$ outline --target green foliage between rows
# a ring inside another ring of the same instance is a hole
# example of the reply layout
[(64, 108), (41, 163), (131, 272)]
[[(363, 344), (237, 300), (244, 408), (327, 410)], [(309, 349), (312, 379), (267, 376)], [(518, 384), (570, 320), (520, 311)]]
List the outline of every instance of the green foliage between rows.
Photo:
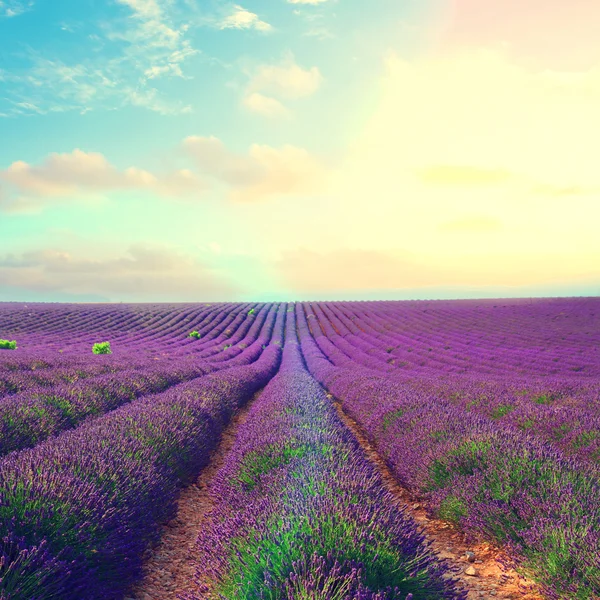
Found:
[[(579, 569), (582, 582), (570, 598), (581, 600), (591, 600), (597, 597), (594, 591), (600, 580), (593, 564), (577, 564), (573, 554), (573, 540), (586, 539), (589, 527), (585, 519), (580, 518), (586, 511), (585, 498), (592, 493), (598, 481), (589, 475), (563, 466), (558, 469), (553, 457), (536, 456), (530, 451), (494, 453), (491, 440), (466, 440), (448, 453), (444, 459), (434, 460), (428, 470), (429, 479), (428, 492), (448, 489), (449, 493), (442, 501), (438, 509), (438, 516), (456, 524), (469, 517), (471, 510), (465, 498), (461, 498), (456, 478), (478, 476), (479, 489), (474, 498), (477, 505), (492, 505), (494, 509), (480, 514), (484, 531), (501, 543), (512, 542), (522, 549), (523, 566), (534, 574), (534, 579), (552, 587), (562, 588), (569, 582), (571, 573)], [(546, 528), (535, 547), (524, 542), (531, 525), (517, 510), (519, 499), (525, 490), (536, 495), (541, 503), (552, 500), (556, 480), (562, 480), (573, 492), (565, 497), (559, 512), (549, 515), (550, 519), (563, 519), (570, 523), (570, 528)], [(574, 443), (584, 444), (595, 438), (594, 432), (583, 432)]]

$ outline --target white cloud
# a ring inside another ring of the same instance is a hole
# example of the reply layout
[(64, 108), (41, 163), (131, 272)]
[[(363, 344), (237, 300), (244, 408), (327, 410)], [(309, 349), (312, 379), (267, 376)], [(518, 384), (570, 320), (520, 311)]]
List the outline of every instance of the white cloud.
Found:
[(13, 17), (19, 16), (32, 9), (34, 4), (33, 0), (5, 0), (0, 2), (0, 17), (12, 18)]
[(315, 5), (322, 4), (330, 0), (287, 0), (288, 3), (292, 4), (311, 5)]
[(148, 88), (142, 90), (126, 86), (122, 91), (123, 95), (132, 106), (137, 106), (146, 108), (154, 112), (165, 115), (184, 114), (192, 112), (192, 105), (185, 105), (179, 101), (175, 103), (171, 102), (160, 97), (156, 89)]
[(254, 143), (244, 155), (229, 150), (217, 137), (190, 136), (182, 142), (184, 154), (193, 159), (194, 169), (180, 169), (161, 174), (134, 167), (119, 169), (110, 163), (102, 154), (75, 149), (72, 153), (54, 153), (38, 164), (16, 161), (0, 172), (0, 210), (7, 212), (37, 213), (48, 206), (67, 203), (96, 204), (105, 200), (106, 195), (125, 190), (141, 191), (167, 198), (196, 199), (208, 189), (209, 185), (201, 175), (207, 176), (229, 188), (229, 198), (235, 202), (255, 201), (271, 196), (310, 193), (318, 189), (325, 176), (325, 169), (316, 158), (303, 149), (288, 145), (278, 148)]
[(117, 0), (118, 3), (129, 7), (139, 18), (152, 19), (160, 18), (161, 15), (161, 11), (156, 0)]
[(326, 176), (326, 171), (316, 158), (309, 154), (306, 150), (289, 145), (285, 145), (279, 149), (264, 145), (253, 144), (246, 155), (240, 155), (228, 150), (220, 140), (214, 137), (190, 136), (183, 141), (184, 150), (195, 160), (197, 168), (203, 173), (231, 186), (230, 199), (235, 202), (248, 202), (257, 201), (270, 196), (305, 194), (309, 194), (321, 189)]
[(177, 64), (170, 64), (161, 66), (157, 65), (152, 66), (145, 71), (144, 74), (148, 79), (153, 79), (159, 77), (168, 73), (181, 77), (183, 76), (180, 66)]
[[(121, 31), (113, 28), (107, 30), (107, 38), (114, 41), (124, 41), (128, 43), (125, 53), (129, 60), (137, 64), (140, 71), (150, 80), (165, 75), (184, 77), (180, 63), (199, 53), (184, 36), (189, 29), (189, 24), (182, 22), (175, 24), (175, 14), (168, 11), (172, 3), (163, 1), (160, 5), (156, 0), (117, 0), (122, 4), (130, 8), (133, 12), (134, 21)], [(141, 68), (146, 63), (146, 69)]]
[[(571, 257), (554, 254), (549, 265), (548, 257), (531, 255), (515, 257), (494, 256), (479, 260), (463, 260), (459, 265), (439, 258), (434, 263), (416, 249), (410, 252), (399, 249), (387, 250), (368, 250), (344, 247), (329, 251), (313, 250), (301, 246), (297, 249), (284, 251), (279, 259), (271, 262), (277, 277), (285, 289), (291, 290), (296, 295), (312, 297), (323, 295), (327, 298), (339, 292), (346, 297), (357, 292), (376, 292), (443, 287), (456, 289), (474, 287), (480, 289), (514, 288), (517, 296), (519, 287), (559, 284), (566, 285), (582, 282), (597, 285), (600, 273), (594, 260), (586, 260), (574, 266)], [(469, 232), (469, 242), (473, 245), (473, 240)]]
[(94, 201), (104, 192), (132, 189), (144, 190), (163, 196), (182, 196), (201, 193), (206, 187), (190, 170), (180, 170), (163, 176), (159, 176), (135, 167), (120, 170), (111, 165), (102, 154), (93, 152), (87, 153), (77, 149), (70, 153), (52, 154), (40, 165), (31, 165), (23, 161), (16, 161), (0, 173), (0, 180), (14, 188), (15, 193), (4, 198), (0, 205), (7, 211), (40, 209), (51, 203), (62, 202), (75, 197), (81, 202), (85, 202), (87, 197)]
[(321, 85), (323, 78), (317, 66), (305, 69), (295, 63), (293, 56), (287, 55), (279, 65), (264, 64), (257, 67), (252, 74), (247, 89), (247, 93), (258, 92), (263, 92), (287, 99), (295, 99), (309, 96), (315, 93)]
[(245, 95), (242, 101), (244, 106), (253, 112), (260, 114), (264, 116), (277, 118), (290, 116), (290, 112), (282, 103), (275, 99), (256, 92)]
[(244, 71), (249, 80), (245, 88), (242, 103), (245, 107), (253, 112), (270, 117), (288, 117), (292, 114), (289, 108), (283, 104), (280, 100), (294, 100), (313, 95), (319, 88), (324, 78), (316, 66), (306, 69), (296, 64), (293, 55), (288, 53), (279, 64), (261, 64), (252, 68), (245, 68)]
[(260, 19), (257, 14), (251, 12), (238, 5), (235, 5), (232, 13), (221, 20), (218, 26), (221, 30), (230, 28), (237, 29), (255, 29), (259, 31), (269, 31), (273, 29), (271, 25)]
[(264, 175), (260, 166), (245, 156), (236, 154), (227, 149), (221, 140), (215, 137), (189, 136), (183, 142), (183, 149), (189, 156), (193, 158), (196, 166), (200, 171), (232, 186), (249, 186), (260, 180)]
[(130, 247), (126, 255), (94, 252), (94, 258), (85, 258), (80, 250), (75, 254), (62, 249), (48, 248), (26, 252), (18, 256), (10, 254), (0, 258), (0, 278), (5, 286), (35, 291), (108, 296), (109, 300), (143, 301), (150, 297), (157, 301), (197, 301), (229, 299), (239, 291), (221, 273), (195, 257), (182, 253), (171, 247), (143, 244), (138, 244)]

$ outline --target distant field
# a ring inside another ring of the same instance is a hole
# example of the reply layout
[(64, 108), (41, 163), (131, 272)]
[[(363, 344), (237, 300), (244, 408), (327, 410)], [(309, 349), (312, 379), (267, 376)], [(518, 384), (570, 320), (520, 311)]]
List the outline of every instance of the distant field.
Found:
[(145, 576), (149, 558), (167, 523), (175, 519), (179, 495), (211, 464), (227, 426), (245, 405), (250, 408), (210, 492), (217, 509), (197, 538), (195, 561), (185, 588), (188, 600), (204, 598), (295, 600), (408, 600), (479, 597), (450, 561), (436, 554), (410, 514), (399, 509), (361, 445), (339, 417), (336, 406), (359, 427), (400, 486), (426, 507), (427, 513), (479, 542), (486, 540), (504, 550), (547, 599), (600, 599), (600, 298), (528, 300), (157, 304), (0, 304), (0, 338), (17, 346), (0, 350), (0, 599), (128, 599)]

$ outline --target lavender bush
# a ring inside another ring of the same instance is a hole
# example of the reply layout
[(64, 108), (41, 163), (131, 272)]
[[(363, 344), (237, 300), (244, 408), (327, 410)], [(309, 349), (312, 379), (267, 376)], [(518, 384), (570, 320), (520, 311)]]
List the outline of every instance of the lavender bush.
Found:
[[(197, 545), (215, 597), (374, 600), (461, 597), (409, 518), (394, 508), (378, 477), (336, 415), (325, 392), (331, 392), (360, 425), (399, 479), (437, 515), (469, 533), (504, 545), (525, 571), (541, 582), (549, 598), (590, 600), (600, 597), (600, 301), (594, 298), (533, 300), (165, 304), (123, 305), (0, 304), (0, 329), (8, 340), (19, 339), (18, 351), (0, 354), (0, 599), (120, 598), (139, 575), (144, 553), (157, 538), (160, 524), (173, 515), (178, 490), (200, 472), (232, 413), (262, 387), (215, 489), (221, 522), (205, 530)], [(113, 354), (90, 356), (89, 348), (97, 339), (112, 340)]]

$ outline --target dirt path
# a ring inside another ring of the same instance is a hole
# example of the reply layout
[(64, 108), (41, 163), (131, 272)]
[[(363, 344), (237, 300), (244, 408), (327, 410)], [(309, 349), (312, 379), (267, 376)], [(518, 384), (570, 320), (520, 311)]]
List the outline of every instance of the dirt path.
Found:
[[(224, 431), (209, 464), (202, 472), (196, 482), (184, 489), (179, 497), (177, 516), (164, 526), (160, 541), (147, 560), (142, 580), (123, 600), (176, 600), (180, 594), (198, 591), (194, 581), (196, 569), (195, 556), (195, 543), (202, 526), (206, 523), (213, 507), (209, 492), (214, 477), (224, 463), (226, 456), (233, 446), (239, 426), (246, 421), (248, 412), (256, 396), (238, 411)], [(447, 560), (468, 591), (468, 600), (499, 598), (518, 600), (545, 600), (534, 584), (501, 564), (503, 552), (489, 543), (467, 544), (462, 533), (443, 521), (428, 518), (423, 504), (415, 500), (408, 490), (398, 484), (389, 468), (368, 440), (359, 425), (343, 412), (340, 402), (334, 400), (334, 404), (340, 417), (357, 438), (369, 459), (381, 473), (385, 484), (397, 501), (421, 526), (434, 551)], [(474, 552), (474, 563), (467, 560), (466, 552)], [(470, 567), (476, 570), (474, 576), (464, 572)]]
[(197, 480), (183, 490), (179, 497), (177, 516), (164, 526), (161, 535), (161, 540), (153, 550), (144, 568), (144, 578), (123, 600), (176, 600), (180, 594), (198, 591), (194, 581), (196, 569), (195, 556), (195, 544), (199, 533), (213, 507), (209, 492), (213, 480), (219, 469), (223, 466), (226, 456), (233, 446), (238, 428), (247, 418), (249, 409), (260, 392), (257, 392), (251, 400), (235, 414), (223, 432), (219, 444), (214, 452), (208, 465), (201, 473)]
[[(386, 486), (396, 499), (399, 506), (404, 507), (420, 526), (428, 539), (433, 550), (448, 561), (456, 577), (460, 579), (468, 593), (468, 600), (499, 598), (519, 600), (544, 600), (536, 585), (520, 575), (514, 570), (503, 566), (500, 561), (507, 556), (498, 548), (489, 543), (468, 544), (465, 540), (465, 536), (451, 525), (437, 519), (428, 518), (423, 504), (415, 500), (408, 490), (400, 485), (383, 459), (368, 440), (364, 432), (356, 422), (343, 411), (341, 404), (328, 393), (328, 397), (332, 399), (339, 416), (356, 437), (369, 459), (377, 468), (381, 474)], [(473, 552), (472, 562), (468, 561), (466, 552)]]

